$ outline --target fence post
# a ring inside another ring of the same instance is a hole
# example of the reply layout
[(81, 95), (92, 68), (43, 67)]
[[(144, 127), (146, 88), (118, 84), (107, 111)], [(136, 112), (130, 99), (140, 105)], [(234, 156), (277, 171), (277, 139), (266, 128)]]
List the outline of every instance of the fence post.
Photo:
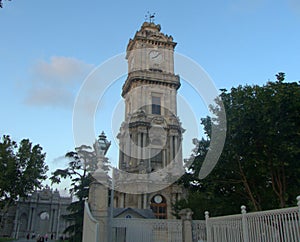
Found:
[(211, 231), (211, 229), (209, 225), (209, 212), (207, 211), (205, 211), (205, 216), (206, 226), (207, 242), (212, 242)]
[(297, 198), (298, 211), (298, 215), (299, 227), (300, 225), (300, 195), (298, 196), (297, 196), (296, 200)]
[(191, 242), (193, 241), (192, 232), (192, 217), (193, 213), (191, 209), (189, 208), (188, 208), (181, 210), (179, 213), (180, 216), (183, 224), (182, 232), (183, 238), (183, 242)]
[(246, 206), (242, 205), (241, 207), (242, 219), (242, 224), (243, 236), (244, 242), (249, 242), (248, 226), (247, 221), (246, 212), (247, 214), (246, 210)]

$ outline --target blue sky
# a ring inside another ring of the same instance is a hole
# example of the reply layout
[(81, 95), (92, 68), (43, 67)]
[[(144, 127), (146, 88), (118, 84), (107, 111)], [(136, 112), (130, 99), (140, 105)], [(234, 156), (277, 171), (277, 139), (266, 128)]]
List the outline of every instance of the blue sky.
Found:
[[(47, 162), (52, 171), (58, 167), (64, 167), (66, 163), (61, 158), (66, 152), (74, 149), (72, 122), (73, 105), (82, 83), (90, 71), (108, 59), (125, 51), (129, 38), (133, 37), (144, 21), (144, 17), (147, 11), (156, 13), (155, 22), (161, 24), (163, 32), (173, 36), (177, 44), (176, 51), (196, 61), (212, 78), (217, 88), (228, 88), (242, 84), (262, 84), (269, 80), (274, 80), (274, 75), (280, 71), (285, 72), (287, 80), (300, 80), (300, 58), (300, 2), (296, 0), (246, 0), (178, 1), (116, 1), (26, 0), (4, 1), (4, 8), (0, 10), (0, 80), (1, 86), (0, 91), (1, 103), (0, 135), (7, 134), (19, 142), (22, 138), (28, 138), (35, 143), (39, 143), (47, 154)], [(110, 89), (111, 95), (101, 105), (120, 102), (122, 80), (118, 80)], [(201, 100), (193, 99), (193, 95), (185, 95), (192, 91), (184, 88), (179, 92), (192, 106), (197, 120), (200, 120), (201, 112), (196, 111), (201, 104)], [(111, 128), (102, 118), (96, 117), (97, 124), (95, 128), (97, 134), (104, 129), (109, 135), (108, 139), (113, 140)], [(107, 154), (116, 161), (116, 149)], [(187, 140), (190, 144), (192, 150), (192, 141)]]

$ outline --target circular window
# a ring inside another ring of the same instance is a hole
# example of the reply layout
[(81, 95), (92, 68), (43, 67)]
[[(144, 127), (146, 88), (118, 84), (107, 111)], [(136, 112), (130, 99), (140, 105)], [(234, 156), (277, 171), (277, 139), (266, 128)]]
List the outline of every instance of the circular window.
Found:
[(161, 195), (156, 195), (154, 198), (154, 202), (158, 204), (161, 203), (162, 203), (163, 199)]
[(167, 205), (166, 200), (162, 195), (158, 194), (151, 199), (151, 204), (150, 206), (156, 218), (161, 219), (166, 219), (167, 217)]
[(128, 219), (132, 218), (132, 216), (128, 214), (129, 215), (127, 215), (124, 217)]
[(49, 216), (50, 217), (48, 212), (42, 212), (40, 215), (40, 219), (43, 220), (49, 220)]

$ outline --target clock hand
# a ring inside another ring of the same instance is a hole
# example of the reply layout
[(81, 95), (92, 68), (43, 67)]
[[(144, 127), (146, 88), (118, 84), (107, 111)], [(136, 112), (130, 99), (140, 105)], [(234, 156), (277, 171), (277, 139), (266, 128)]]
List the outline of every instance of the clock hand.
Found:
[(154, 54), (152, 58), (157, 58), (160, 54), (161, 53), (157, 53), (155, 56)]

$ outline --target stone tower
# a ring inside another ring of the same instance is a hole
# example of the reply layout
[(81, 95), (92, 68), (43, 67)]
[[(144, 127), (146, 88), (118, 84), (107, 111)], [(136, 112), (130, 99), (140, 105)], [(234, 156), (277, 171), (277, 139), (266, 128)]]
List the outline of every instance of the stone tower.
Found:
[[(180, 86), (180, 77), (174, 73), (174, 49), (176, 45), (172, 37), (162, 33), (160, 25), (150, 22), (144, 22), (140, 30), (136, 32), (134, 38), (129, 40), (126, 52), (126, 58), (128, 62), (128, 76), (122, 88), (122, 96), (125, 102), (125, 116), (118, 135), (120, 151), (119, 158), (119, 169), (127, 173), (146, 174), (150, 174), (155, 173), (160, 174), (166, 178), (168, 167), (176, 167), (182, 170), (182, 134), (184, 131), (177, 115), (177, 91)], [(171, 205), (182, 196), (182, 189), (177, 185), (171, 185), (171, 183), (163, 189), (158, 191), (145, 191), (138, 194), (132, 194), (120, 192), (115, 192), (114, 207), (119, 208), (151, 209), (157, 218), (173, 218), (171, 209)], [(144, 182), (136, 180), (135, 183)]]

